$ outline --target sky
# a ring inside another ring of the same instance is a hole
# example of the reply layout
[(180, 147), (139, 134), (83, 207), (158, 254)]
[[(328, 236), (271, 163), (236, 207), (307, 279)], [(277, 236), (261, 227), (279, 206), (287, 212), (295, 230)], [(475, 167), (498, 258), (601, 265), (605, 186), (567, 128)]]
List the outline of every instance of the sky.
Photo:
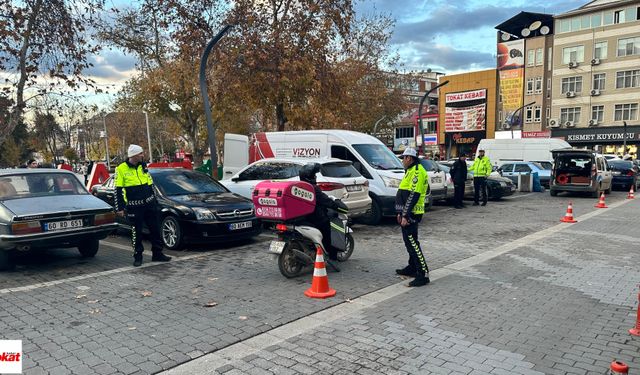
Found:
[[(401, 69), (407, 71), (418, 71), (430, 69), (434, 71), (450, 74), (479, 70), (495, 67), (496, 35), (495, 26), (523, 11), (539, 13), (559, 14), (586, 4), (590, 0), (571, 0), (565, 1), (545, 0), (531, 1), (513, 0), (509, 1), (484, 0), (354, 0), (357, 15), (366, 16), (375, 13), (383, 13), (396, 21), (390, 44), (390, 50), (398, 53), (402, 65)], [(100, 56), (94, 58), (94, 66), (86, 72), (102, 85), (114, 84), (116, 89), (135, 73), (135, 59), (120, 52), (107, 50), (101, 52)], [(98, 104), (107, 105), (112, 95), (98, 95), (90, 100)]]

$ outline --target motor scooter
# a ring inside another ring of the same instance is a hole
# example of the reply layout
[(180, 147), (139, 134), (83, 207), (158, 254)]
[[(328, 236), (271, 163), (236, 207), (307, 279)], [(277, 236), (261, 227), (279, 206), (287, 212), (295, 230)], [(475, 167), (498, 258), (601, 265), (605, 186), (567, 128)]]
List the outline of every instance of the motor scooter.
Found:
[[(277, 256), (279, 269), (283, 276), (290, 278), (296, 277), (312, 269), (314, 264), (318, 245), (323, 251), (324, 259), (328, 266), (339, 272), (340, 270), (336, 263), (328, 259), (328, 253), (322, 244), (322, 233), (314, 227), (307, 225), (299, 225), (282, 222), (275, 225), (277, 239), (270, 242), (269, 252)], [(349, 259), (354, 249), (354, 242), (348, 216), (334, 211), (330, 212), (332, 237), (332, 245), (338, 249), (337, 258), (340, 263)]]

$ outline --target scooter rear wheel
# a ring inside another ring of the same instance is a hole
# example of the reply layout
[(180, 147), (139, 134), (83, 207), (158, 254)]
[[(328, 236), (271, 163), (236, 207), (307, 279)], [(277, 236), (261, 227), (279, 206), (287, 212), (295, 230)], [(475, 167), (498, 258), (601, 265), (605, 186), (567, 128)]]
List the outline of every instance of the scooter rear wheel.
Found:
[(282, 275), (288, 278), (298, 277), (302, 272), (305, 266), (295, 255), (295, 251), (305, 252), (303, 248), (298, 242), (289, 242), (285, 247), (282, 252), (278, 257), (278, 263), (279, 269)]
[(345, 251), (338, 251), (337, 256), (339, 262), (343, 262), (349, 259), (353, 252), (354, 248), (354, 240), (351, 234), (347, 232), (346, 237), (346, 246)]

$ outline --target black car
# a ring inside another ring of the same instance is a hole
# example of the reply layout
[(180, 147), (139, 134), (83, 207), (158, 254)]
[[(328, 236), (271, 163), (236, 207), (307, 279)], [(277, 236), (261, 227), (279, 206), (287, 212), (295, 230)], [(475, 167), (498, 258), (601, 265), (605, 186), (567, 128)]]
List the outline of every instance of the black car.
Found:
[[(251, 200), (232, 193), (212, 178), (202, 173), (180, 168), (160, 168), (149, 170), (153, 180), (159, 207), (159, 217), (161, 233), (164, 246), (170, 249), (179, 249), (186, 243), (228, 242), (246, 239), (259, 234), (260, 226), (254, 212), (254, 207)], [(101, 185), (97, 185), (92, 188), (92, 194), (102, 199), (113, 206), (115, 194), (114, 180), (112, 176)], [(121, 224), (128, 225), (124, 218)]]
[(612, 172), (612, 186), (625, 190), (629, 190), (633, 186), (635, 191), (638, 180), (638, 175), (640, 172), (639, 168), (630, 160), (611, 159), (607, 161), (609, 168)]
[(13, 265), (10, 258), (13, 252), (62, 247), (77, 247), (83, 257), (94, 257), (99, 248), (99, 241), (117, 228), (113, 208), (89, 194), (76, 175), (66, 170), (48, 169), (10, 169), (0, 171), (0, 269), (9, 268)]

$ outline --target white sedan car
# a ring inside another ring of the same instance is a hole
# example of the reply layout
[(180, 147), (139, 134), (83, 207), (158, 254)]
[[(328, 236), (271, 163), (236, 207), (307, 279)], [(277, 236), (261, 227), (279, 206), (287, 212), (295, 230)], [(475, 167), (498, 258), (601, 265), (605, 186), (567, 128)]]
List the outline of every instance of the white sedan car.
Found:
[(248, 198), (252, 197), (253, 190), (258, 183), (265, 180), (299, 180), (299, 171), (302, 166), (308, 163), (317, 163), (321, 165), (321, 170), (317, 177), (317, 185), (328, 195), (341, 200), (348, 206), (350, 217), (357, 217), (366, 213), (371, 207), (371, 199), (368, 193), (368, 180), (355, 169), (350, 161), (338, 159), (280, 158), (268, 158), (259, 160), (242, 169), (230, 178), (219, 181), (232, 192)]

